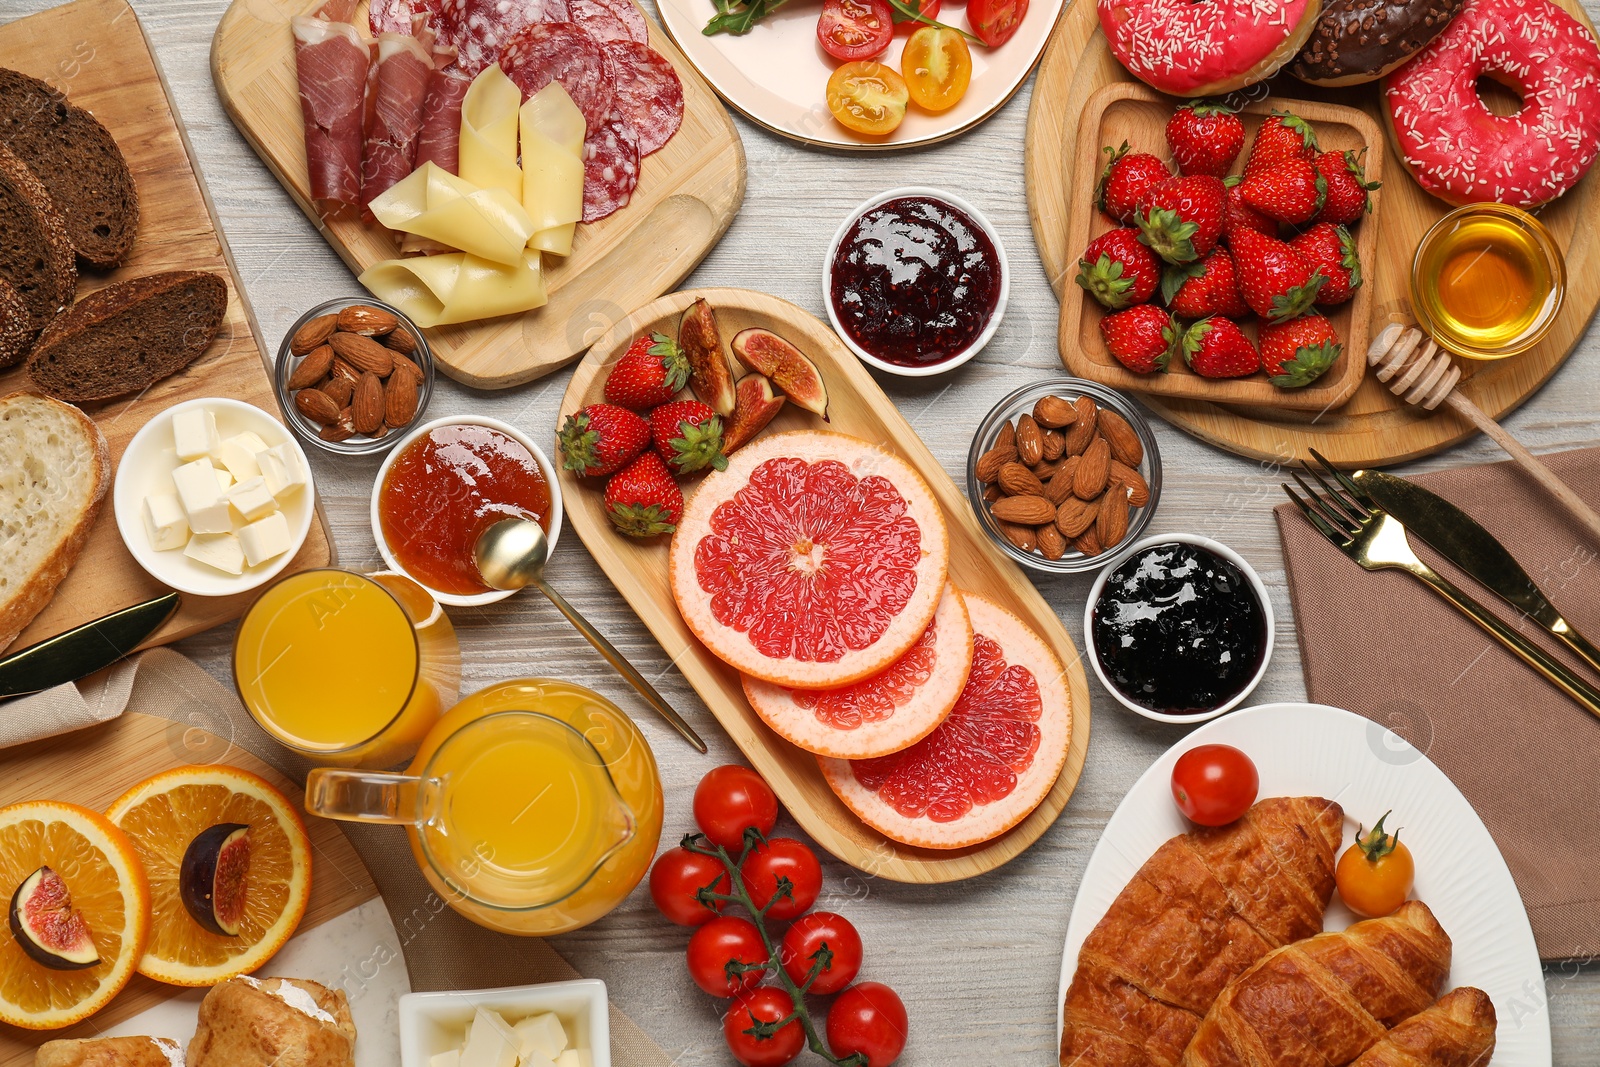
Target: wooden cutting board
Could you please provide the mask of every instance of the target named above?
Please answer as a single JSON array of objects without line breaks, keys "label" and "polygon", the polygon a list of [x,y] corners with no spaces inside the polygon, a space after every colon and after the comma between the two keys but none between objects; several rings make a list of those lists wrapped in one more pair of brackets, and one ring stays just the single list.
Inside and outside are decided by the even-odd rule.
[{"label": "wooden cutting board", "polygon": [[[1049,829],[1073,793],[1084,764],[1090,730],[1090,700],[1084,669],[1074,644],[1057,617],[1022,571],[989,542],[963,494],[860,362],[825,324],[794,304],[764,294],[738,289],[701,289],[671,294],[635,311],[599,340],[575,371],[561,407],[562,418],[601,398],[604,370],[636,336],[659,329],[675,337],[682,311],[701,296],[715,308],[724,341],[747,327],[764,327],[791,341],[817,364],[829,392],[829,429],[885,445],[911,464],[927,481],[946,518],[950,542],[949,579],[959,589],[981,594],[1019,617],[1049,644],[1066,668],[1072,722],[1069,756],[1054,786],[1039,807],[1013,829],[986,844],[953,850],[913,848],[889,840],[862,823],[834,794],[822,776],[815,757],[780,738],[762,722],[746,701],[738,672],[713,655],[691,635],[678,612],[668,582],[668,539],[637,543],[617,534],[606,517],[599,487],[561,470],[564,513],[594,558],[743,753],[773,787],[784,807],[820,846],[865,873],[903,882],[943,883],[989,872],[1018,855]],[[824,428],[819,418],[788,403],[764,432]]]},{"label": "wooden cutting board", "polygon": [[[264,777],[290,798],[306,823],[313,859],[311,895],[297,937],[379,895],[364,865],[334,822],[306,817],[300,802],[303,790],[258,759],[224,739],[191,725],[131,711],[108,723],[66,735],[0,751],[0,806],[33,799],[59,799],[102,811],[135,784],[159,772],[189,764],[238,766]],[[114,1024],[186,991],[138,976],[102,1011],[76,1026],[57,1031],[27,1031],[0,1023],[0,1067],[30,1067],[36,1046],[51,1039],[92,1038]]]},{"label": "wooden cutting board", "polygon": [[[180,269],[209,269],[227,277],[230,292],[225,322],[209,350],[190,367],[133,397],[85,407],[108,439],[114,472],[129,439],[152,417],[174,404],[199,397],[226,396],[252,403],[281,418],[254,318],[173,102],[137,15],[125,0],[80,0],[0,25],[0,64],[48,81],[105,124],[126,156],[139,190],[142,217],[129,261],[111,273],[83,271],[79,279],[78,296],[112,283],[155,272]],[[168,591],[140,568],[124,546],[115,523],[110,488],[82,555],[47,607],[10,647],[13,652],[56,633]],[[148,643],[162,644],[215,626],[240,615],[254,594],[217,598],[186,596],[180,610]],[[334,555],[321,509],[304,545],[285,573],[326,564]],[[0,395],[28,388],[26,372],[20,367],[0,373]]]},{"label": "wooden cutting board", "polygon": [[[648,18],[651,46],[671,61],[684,85],[684,124],[667,145],[642,161],[639,184],[629,205],[601,222],[579,225],[571,257],[545,256],[549,304],[530,313],[426,330],[426,336],[439,367],[452,378],[479,389],[507,388],[543,376],[572,361],[629,310],[675,288],[721,238],[744,200],[745,164],[742,141],[722,104],[655,21]],[[318,9],[321,0],[234,0],[218,26],[212,49],[213,78],[224,107],[241,133],[354,273],[399,254],[395,235],[377,223],[321,218],[310,202],[290,17]],[[366,35],[367,3],[358,4],[354,22]]]},{"label": "wooden cutting board", "polygon": [[[1345,467],[1392,465],[1437,452],[1477,432],[1470,423],[1450,411],[1423,413],[1405,404],[1370,376],[1340,410],[1297,412],[1268,407],[1247,407],[1143,394],[1141,401],[1172,424],[1221,448],[1269,463],[1284,463],[1314,449]],[[1044,269],[1059,298],[1070,298],[1080,248],[1069,245],[1068,225],[1073,205],[1093,192],[1074,183],[1074,170],[1082,153],[1099,153],[1100,145],[1077,144],[1080,115],[1092,94],[1109,83],[1135,81],[1108,51],[1093,0],[1079,0],[1063,15],[1037,74],[1027,126],[1025,166],[1030,217]],[[1590,173],[1575,189],[1538,213],[1566,253],[1569,286],[1564,305],[1545,340],[1527,354],[1496,362],[1459,361],[1466,376],[1459,389],[1497,419],[1530,397],[1571,353],[1600,302],[1600,276],[1591,267],[1600,239],[1593,222],[1600,214],[1600,177]],[[1409,296],[1410,263],[1422,233],[1450,207],[1422,192],[1386,141],[1377,258],[1364,264],[1372,290],[1370,331],[1373,335],[1387,322],[1413,319]],[[1258,100],[1264,87],[1270,89],[1269,104],[1277,97],[1310,99],[1359,108],[1383,124],[1377,83],[1333,89],[1312,86],[1285,75],[1235,96]],[[1586,26],[1592,25],[1577,0],[1554,0]],[[1134,147],[1166,155],[1164,141]]]}]

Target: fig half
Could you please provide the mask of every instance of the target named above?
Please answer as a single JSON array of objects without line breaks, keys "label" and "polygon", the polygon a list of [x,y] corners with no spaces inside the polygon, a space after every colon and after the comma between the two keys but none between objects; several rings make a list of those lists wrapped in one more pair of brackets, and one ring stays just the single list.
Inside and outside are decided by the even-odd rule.
[{"label": "fig half", "polygon": [[13,935],[25,953],[37,963],[54,970],[80,970],[95,966],[100,960],[86,920],[73,906],[70,894],[62,877],[49,866],[42,866],[24,879],[12,895],[9,911],[9,924]]},{"label": "fig half", "polygon": [[688,359],[691,368],[689,384],[695,396],[725,418],[733,414],[735,403],[734,366],[724,349],[714,311],[704,299],[698,299],[683,313],[679,328],[679,345]]},{"label": "fig half", "polygon": [[813,362],[790,342],[766,329],[751,327],[734,336],[731,347],[737,359],[750,369],[767,377],[798,406],[827,419],[828,397],[820,372]]},{"label": "fig half", "polygon": [[723,429],[722,446],[724,455],[729,455],[754,438],[772,419],[785,404],[785,397],[775,394],[769,379],[759,373],[748,375],[738,381],[736,388],[736,402],[733,414],[728,418]]},{"label": "fig half", "polygon": [[250,826],[243,824],[217,824],[197,835],[186,849],[180,872],[180,895],[185,908],[199,925],[210,932],[223,936],[237,936],[242,928],[248,892],[248,873],[251,856]]}]

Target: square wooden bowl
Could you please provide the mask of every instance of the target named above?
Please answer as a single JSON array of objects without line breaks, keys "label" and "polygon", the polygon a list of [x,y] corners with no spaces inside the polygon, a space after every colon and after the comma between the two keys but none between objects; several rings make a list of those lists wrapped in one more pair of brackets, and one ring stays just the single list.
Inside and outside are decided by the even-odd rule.
[{"label": "square wooden bowl", "polygon": [[[1365,283],[1350,301],[1324,311],[1343,343],[1343,356],[1319,380],[1301,389],[1279,389],[1262,374],[1239,379],[1208,379],[1195,374],[1179,359],[1173,359],[1166,373],[1139,375],[1128,370],[1107,350],[1098,327],[1107,310],[1075,284],[1064,285],[1058,340],[1062,361],[1072,373],[1118,389],[1229,404],[1270,406],[1282,409],[1321,411],[1341,406],[1359,388],[1365,369],[1373,287]],[[1180,101],[1139,83],[1116,82],[1093,94],[1081,119],[1072,188],[1081,192],[1070,206],[1067,246],[1076,253],[1117,224],[1097,209],[1090,195],[1106,157],[1100,148],[1128,143],[1130,150],[1166,156],[1164,127]],[[1384,151],[1382,131],[1366,113],[1350,107],[1276,97],[1244,105],[1239,114],[1246,129],[1246,145],[1252,143],[1258,126],[1275,110],[1289,110],[1310,122],[1324,150],[1368,149],[1363,159],[1369,180],[1380,180]],[[1372,211],[1353,227],[1358,255],[1366,272],[1377,260],[1380,189],[1370,193]],[[1246,325],[1246,333],[1254,339],[1254,325]]]}]

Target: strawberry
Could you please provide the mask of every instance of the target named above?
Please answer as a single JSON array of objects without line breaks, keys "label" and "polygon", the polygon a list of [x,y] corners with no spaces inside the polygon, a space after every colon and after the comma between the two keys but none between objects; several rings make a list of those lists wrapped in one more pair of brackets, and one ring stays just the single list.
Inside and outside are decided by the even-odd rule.
[{"label": "strawberry", "polygon": [[643,413],[669,401],[686,385],[689,374],[689,365],[686,355],[673,340],[660,332],[635,339],[614,366],[606,378],[603,391],[605,401]]},{"label": "strawberry", "polygon": [[1127,223],[1132,221],[1137,205],[1154,185],[1171,177],[1170,169],[1157,157],[1148,153],[1129,154],[1129,146],[1125,141],[1119,149],[1103,148],[1109,157],[1096,186],[1096,203],[1101,210],[1117,221]]},{"label": "strawberry", "polygon": [[1255,347],[1235,322],[1225,317],[1213,316],[1194,323],[1176,340],[1174,346],[1196,374],[1209,378],[1232,378],[1250,375],[1261,368],[1261,358]]},{"label": "strawberry", "polygon": [[1277,222],[1251,207],[1243,198],[1238,178],[1230,178],[1226,195],[1226,206],[1224,226],[1224,239],[1230,239],[1234,231],[1239,228],[1247,228],[1266,235],[1276,237],[1278,232]]},{"label": "strawberry", "polygon": [[1322,273],[1326,279],[1318,292],[1315,302],[1318,306],[1330,306],[1348,301],[1362,284],[1362,271],[1353,237],[1345,227],[1322,222],[1290,240],[1289,245],[1302,254],[1311,266]]},{"label": "strawberry", "polygon": [[1130,226],[1109,231],[1091,241],[1082,256],[1076,282],[1105,307],[1118,309],[1150,300],[1160,279],[1160,268],[1154,255],[1139,239],[1139,231]]},{"label": "strawberry", "polygon": [[1208,175],[1221,178],[1226,175],[1243,148],[1244,128],[1234,109],[1215,101],[1200,101],[1180,107],[1169,120],[1165,128],[1166,139],[1181,175]]},{"label": "strawberry", "polygon": [[1318,148],[1316,135],[1308,123],[1291,113],[1275,111],[1259,126],[1242,174],[1248,179],[1271,164],[1287,158],[1299,158],[1310,162],[1315,160]]},{"label": "strawberry", "polygon": [[697,399],[664,403],[650,412],[649,421],[654,448],[665,462],[669,470],[676,474],[687,474],[709,466],[719,470],[726,469],[727,462],[723,449],[723,421],[713,408]]},{"label": "strawberry", "polygon": [[1327,200],[1315,220],[1337,224],[1347,224],[1355,222],[1370,209],[1368,192],[1381,186],[1380,182],[1367,182],[1359,153],[1347,150],[1343,152],[1329,151],[1318,154],[1315,165],[1327,184]]},{"label": "strawberry", "polygon": [[603,496],[605,510],[612,524],[622,533],[632,537],[649,537],[674,531],[682,515],[684,500],[681,490],[660,456],[655,451],[645,451],[607,481]]},{"label": "strawberry", "polygon": [[1114,357],[1132,372],[1142,374],[1165,371],[1177,331],[1176,325],[1169,314],[1152,304],[1139,304],[1105,316],[1100,323],[1100,331],[1108,349]]},{"label": "strawberry", "polygon": [[1338,336],[1330,322],[1320,314],[1312,313],[1286,322],[1262,322],[1260,329],[1260,349],[1262,365],[1272,384],[1281,388],[1297,388],[1306,386],[1327,371],[1340,356],[1342,349]]},{"label": "strawberry", "polygon": [[1269,217],[1291,225],[1297,225],[1311,220],[1324,206],[1327,188],[1325,179],[1311,162],[1297,158],[1282,159],[1259,170],[1252,176],[1246,177],[1240,187],[1245,202]]},{"label": "strawberry", "polygon": [[587,406],[566,419],[558,434],[564,468],[583,476],[606,476],[617,471],[649,446],[651,439],[650,426],[640,415],[618,405],[601,403]]},{"label": "strawberry", "polygon": [[1167,262],[1181,264],[1202,258],[1215,247],[1221,234],[1226,205],[1226,188],[1220,179],[1207,175],[1169,178],[1152,188],[1138,206],[1134,220],[1142,232],[1142,241]]},{"label": "strawberry", "polygon": [[1168,268],[1163,278],[1162,293],[1170,311],[1178,316],[1197,319],[1215,315],[1237,318],[1248,316],[1250,310],[1238,289],[1235,266],[1231,255],[1225,249],[1218,249],[1198,263]]},{"label": "strawberry", "polygon": [[1240,229],[1233,234],[1231,246],[1240,290],[1250,308],[1263,318],[1279,321],[1295,317],[1310,309],[1326,279],[1296,249],[1277,239],[1248,229]]}]

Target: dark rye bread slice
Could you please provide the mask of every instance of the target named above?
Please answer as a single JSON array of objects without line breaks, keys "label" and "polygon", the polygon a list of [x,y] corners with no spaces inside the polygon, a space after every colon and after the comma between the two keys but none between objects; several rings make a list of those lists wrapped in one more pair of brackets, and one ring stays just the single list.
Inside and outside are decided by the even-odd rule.
[{"label": "dark rye bread slice", "polygon": [[15,288],[0,277],[0,369],[13,366],[24,359],[35,336],[28,308]]},{"label": "dark rye bread slice", "polygon": [[0,277],[16,291],[27,310],[30,342],[73,298],[77,275],[72,248],[62,222],[43,186],[19,158],[0,145]]},{"label": "dark rye bread slice", "polygon": [[105,400],[140,390],[185,368],[207,350],[225,317],[228,295],[226,282],[218,275],[201,271],[177,271],[146,276],[108,286],[81,299],[71,310],[55,319],[39,338],[28,358],[28,372],[39,389],[55,398],[75,403]]},{"label": "dark rye bread slice", "polygon": [[139,215],[138,193],[132,174],[114,138],[91,113],[68,102],[64,95],[45,82],[0,66],[0,141],[25,162],[49,191],[78,256],[95,268],[108,269],[122,263],[134,241]]}]

